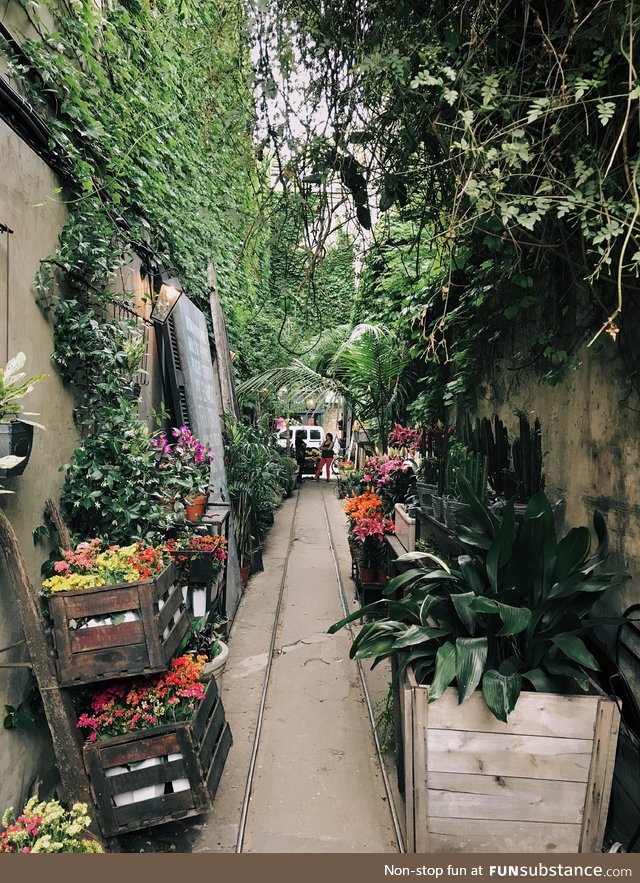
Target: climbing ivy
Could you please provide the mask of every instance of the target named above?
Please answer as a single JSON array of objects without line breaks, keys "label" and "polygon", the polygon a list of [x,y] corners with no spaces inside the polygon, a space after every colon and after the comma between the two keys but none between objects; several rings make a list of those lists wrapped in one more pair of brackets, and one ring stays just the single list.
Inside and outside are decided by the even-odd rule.
[{"label": "climbing ivy", "polygon": [[[66,471],[62,500],[77,535],[147,536],[159,522],[158,486],[147,487],[142,501],[132,499],[130,491],[151,463],[148,432],[138,418],[136,402],[127,397],[140,355],[135,322],[109,320],[110,284],[116,270],[136,254],[151,254],[181,279],[190,297],[208,314],[209,296],[208,261],[215,263],[222,302],[230,321],[230,337],[243,339],[253,311],[268,299],[269,233],[264,221],[266,165],[257,159],[253,141],[254,116],[246,23],[242,5],[232,0],[118,0],[98,5],[88,0],[46,0],[39,4],[19,0],[34,32],[10,59],[9,69],[53,132],[52,154],[62,177],[61,196],[69,212],[56,254],[44,262],[36,280],[40,303],[54,323],[54,361],[77,394],[76,419],[84,438]],[[254,336],[245,342],[260,354],[261,349]]]}]

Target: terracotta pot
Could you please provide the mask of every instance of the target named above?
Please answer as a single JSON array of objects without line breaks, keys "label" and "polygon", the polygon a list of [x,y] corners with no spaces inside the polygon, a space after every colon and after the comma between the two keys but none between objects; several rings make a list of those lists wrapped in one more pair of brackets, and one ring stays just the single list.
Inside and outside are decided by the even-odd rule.
[{"label": "terracotta pot", "polygon": [[249,576],[250,566],[249,564],[245,564],[240,566],[240,571],[241,581],[244,588],[247,584]]},{"label": "terracotta pot", "polygon": [[377,582],[384,584],[388,583],[388,576],[385,570],[378,570],[377,573]]},{"label": "terracotta pot", "polygon": [[363,567],[361,566],[359,570],[361,582],[371,583],[376,582],[377,573],[375,569],[368,567]]},{"label": "terracotta pot", "polygon": [[192,521],[200,520],[204,514],[206,508],[207,496],[203,494],[199,495],[193,495],[185,498],[184,503],[187,520]]}]

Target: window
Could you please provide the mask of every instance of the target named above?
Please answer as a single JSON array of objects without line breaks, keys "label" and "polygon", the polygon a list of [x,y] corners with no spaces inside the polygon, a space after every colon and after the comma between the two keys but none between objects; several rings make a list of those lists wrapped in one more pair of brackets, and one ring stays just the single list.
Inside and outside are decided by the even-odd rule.
[{"label": "window", "polygon": [[321,431],[319,430],[310,430],[309,436],[310,440],[316,441],[320,441],[321,439]]}]

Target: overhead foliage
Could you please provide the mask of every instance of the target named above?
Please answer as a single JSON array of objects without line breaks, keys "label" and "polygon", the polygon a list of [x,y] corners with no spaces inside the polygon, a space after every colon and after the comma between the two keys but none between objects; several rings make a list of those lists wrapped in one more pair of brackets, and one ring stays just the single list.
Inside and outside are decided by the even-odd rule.
[{"label": "overhead foliage", "polygon": [[[637,70],[638,4],[615,0],[542,2],[409,0],[329,0],[321,5],[286,0],[257,6],[263,125],[280,156],[290,181],[315,181],[327,215],[336,212],[330,195],[338,182],[350,200],[355,220],[404,254],[404,305],[421,333],[427,359],[455,363],[447,393],[451,402],[467,390],[480,369],[479,346],[526,324],[528,343],[516,357],[516,365],[535,364],[550,381],[559,380],[581,346],[606,332],[613,341],[632,329],[640,258],[639,133],[640,87]],[[374,218],[392,209],[405,227],[383,230]],[[291,114],[300,105],[311,109],[302,123]],[[376,302],[377,277],[372,286],[365,300]]]},{"label": "overhead foliage", "polygon": [[359,324],[349,333],[349,326],[341,326],[324,334],[305,360],[295,359],[287,366],[272,369],[241,384],[239,390],[240,396],[250,396],[265,388],[276,390],[286,387],[290,397],[302,399],[310,395],[318,397],[330,392],[342,397],[352,412],[355,421],[370,424],[373,430],[374,439],[386,452],[389,434],[394,423],[404,415],[411,378],[411,358],[402,340],[388,328],[380,325]]}]

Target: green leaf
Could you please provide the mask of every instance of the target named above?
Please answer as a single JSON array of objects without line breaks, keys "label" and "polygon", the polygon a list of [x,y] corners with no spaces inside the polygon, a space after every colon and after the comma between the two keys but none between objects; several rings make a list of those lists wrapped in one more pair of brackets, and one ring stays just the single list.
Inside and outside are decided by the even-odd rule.
[{"label": "green leaf", "polygon": [[478,597],[471,604],[472,608],[477,612],[497,614],[501,617],[503,624],[502,628],[495,634],[498,636],[512,636],[523,632],[528,626],[531,619],[531,610],[525,607],[517,607],[498,602],[490,598]]},{"label": "green leaf", "polygon": [[487,638],[458,638],[456,642],[456,676],[458,687],[459,704],[463,703],[475,690],[482,676],[488,653],[488,643]]},{"label": "green leaf", "polygon": [[482,572],[473,559],[469,556],[458,556],[458,563],[464,581],[475,594],[482,594],[485,589],[485,585]]},{"label": "green leaf", "polygon": [[354,620],[361,619],[370,613],[379,611],[381,605],[386,604],[385,600],[379,600],[354,611],[346,617],[332,625],[327,631],[328,634],[334,634],[346,625]]},{"label": "green leaf", "polygon": [[496,718],[506,723],[508,716],[514,709],[522,688],[522,677],[518,674],[505,675],[493,670],[489,670],[484,673],[482,680],[482,688],[485,701],[488,707]]},{"label": "green leaf", "polygon": [[573,679],[583,691],[587,692],[589,689],[589,679],[585,672],[577,666],[550,661],[545,663],[545,667],[549,673],[563,677],[567,677]]},{"label": "green leaf", "polygon": [[472,637],[475,633],[476,618],[474,609],[470,606],[477,596],[472,592],[462,594],[451,594],[450,599],[459,618]]},{"label": "green leaf", "polygon": [[553,693],[557,688],[557,686],[552,679],[540,668],[535,668],[522,673],[522,678],[529,681],[537,692],[546,693]]},{"label": "green leaf", "polygon": [[498,585],[498,571],[511,559],[516,532],[515,510],[513,502],[509,501],[505,508],[504,514],[495,539],[489,548],[486,561],[487,574],[492,590],[497,593]]},{"label": "green leaf", "polygon": [[594,670],[599,670],[600,668],[597,661],[587,649],[583,641],[575,635],[570,633],[563,633],[555,636],[551,638],[553,644],[556,646],[568,657],[579,664]]},{"label": "green leaf", "polygon": [[425,627],[423,626],[413,625],[408,627],[405,633],[396,639],[394,649],[399,649],[421,644],[449,635],[449,630],[444,628]]},{"label": "green leaf", "polygon": [[558,544],[557,548],[556,579],[559,583],[581,567],[587,559],[591,545],[590,530],[586,527],[572,528],[568,533]]},{"label": "green leaf", "polygon": [[438,699],[443,693],[446,688],[450,685],[456,674],[456,648],[451,642],[447,642],[438,648],[435,664],[435,671],[429,691],[429,703]]}]

